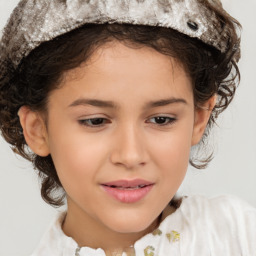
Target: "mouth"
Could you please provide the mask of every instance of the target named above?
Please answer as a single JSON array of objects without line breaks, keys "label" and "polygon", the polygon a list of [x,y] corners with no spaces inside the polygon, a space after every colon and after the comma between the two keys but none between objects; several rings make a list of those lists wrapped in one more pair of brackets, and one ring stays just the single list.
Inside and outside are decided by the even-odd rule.
[{"label": "mouth", "polygon": [[137,202],[141,200],[150,192],[154,185],[154,183],[145,180],[137,179],[135,180],[120,180],[106,183],[102,184],[101,185],[104,191],[110,196],[116,200],[117,200],[123,203],[133,203]]},{"label": "mouth", "polygon": [[133,190],[143,188],[149,185],[141,185],[128,187],[116,186],[112,185],[110,186],[102,184],[104,185],[102,186],[106,186],[111,188],[115,188],[121,190]]}]

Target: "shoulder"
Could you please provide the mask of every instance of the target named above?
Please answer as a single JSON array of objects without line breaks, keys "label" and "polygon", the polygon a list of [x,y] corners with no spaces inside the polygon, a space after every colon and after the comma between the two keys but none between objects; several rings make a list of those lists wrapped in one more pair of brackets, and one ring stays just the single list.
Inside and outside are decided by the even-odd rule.
[{"label": "shoulder", "polygon": [[61,226],[65,217],[66,213],[64,212],[60,212],[56,217],[50,225],[47,231],[46,232],[43,236],[38,246],[35,250],[30,256],[50,256],[52,255],[56,256],[69,255],[74,255],[77,247],[77,245],[73,239],[69,237],[66,236],[63,232]]},{"label": "shoulder", "polygon": [[[213,222],[215,226],[218,226],[218,223],[225,226],[229,225],[240,230],[245,228],[249,229],[253,227],[256,228],[256,209],[246,202],[234,196],[226,195],[219,196],[211,198],[208,198],[204,196],[200,196],[191,196],[183,199],[180,210],[184,216],[188,219],[193,220],[193,223],[201,222],[204,221],[209,224]],[[255,226],[249,225],[248,226],[249,222]]]},{"label": "shoulder", "polygon": [[196,217],[192,215],[197,214],[195,215],[201,214],[213,219],[221,217],[223,218],[228,217],[228,219],[237,219],[245,217],[256,217],[256,209],[246,202],[234,196],[228,195],[223,195],[210,198],[204,196],[196,195],[184,198],[181,205],[181,210],[187,212],[188,216],[192,217]]},{"label": "shoulder", "polygon": [[202,209],[201,210],[209,208],[213,210],[217,208],[222,209],[231,209],[236,211],[242,209],[252,211],[250,210],[255,211],[256,209],[249,204],[243,200],[235,196],[231,195],[221,195],[213,197],[208,197],[201,195],[192,195],[194,196],[184,197],[184,198],[181,205],[186,208],[187,207],[196,207],[194,208],[198,210]]},{"label": "shoulder", "polygon": [[179,212],[182,217],[184,225],[184,231],[192,238],[198,239],[198,238],[207,243],[209,248],[214,248],[215,252],[219,248],[226,248],[226,252],[241,251],[241,255],[252,255],[256,249],[256,209],[244,201],[234,196],[224,195],[211,198],[209,198],[202,196],[193,196],[184,198],[180,207]]}]

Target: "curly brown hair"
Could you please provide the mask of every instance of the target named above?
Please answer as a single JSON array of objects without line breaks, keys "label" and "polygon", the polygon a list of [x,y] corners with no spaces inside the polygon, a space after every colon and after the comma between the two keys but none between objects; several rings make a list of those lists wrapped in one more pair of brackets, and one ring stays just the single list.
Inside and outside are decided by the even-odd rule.
[{"label": "curly brown hair", "polygon": [[[172,29],[168,28],[144,26],[125,24],[88,24],[54,39],[43,43],[22,60],[18,68],[14,68],[11,64],[7,62],[8,76],[0,73],[0,126],[3,136],[7,142],[11,144],[14,151],[30,161],[38,171],[42,183],[41,192],[42,198],[48,203],[54,206],[62,205],[65,194],[55,169],[51,156],[43,157],[37,155],[30,151],[25,140],[17,113],[20,107],[25,105],[34,111],[41,111],[47,113],[47,100],[51,91],[59,87],[64,73],[79,66],[87,60],[97,48],[108,42],[117,40],[131,47],[150,47],[161,53],[172,57],[182,63],[192,80],[195,106],[198,107],[214,95],[218,96],[216,105],[213,110],[202,143],[207,135],[210,128],[222,111],[228,107],[233,97],[240,78],[237,62],[240,56],[240,39],[238,33],[239,23],[222,10],[216,9],[215,13],[229,32],[229,38],[226,52],[221,52],[215,48],[206,44],[195,38],[191,38]],[[205,168],[211,157],[200,161],[190,160],[191,164],[197,168]],[[61,189],[63,193],[56,193]]]}]

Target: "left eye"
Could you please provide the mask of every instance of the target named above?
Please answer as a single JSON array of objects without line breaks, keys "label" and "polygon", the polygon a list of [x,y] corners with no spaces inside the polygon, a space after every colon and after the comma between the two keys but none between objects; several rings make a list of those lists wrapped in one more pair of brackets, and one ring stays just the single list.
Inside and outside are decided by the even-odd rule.
[{"label": "left eye", "polygon": [[79,120],[79,123],[86,126],[96,127],[104,125],[107,121],[107,119],[103,118],[93,118],[89,119]]},{"label": "left eye", "polygon": [[177,120],[175,118],[160,116],[157,117],[153,117],[149,119],[150,121],[151,122],[161,126],[162,125],[166,125],[171,124]]}]

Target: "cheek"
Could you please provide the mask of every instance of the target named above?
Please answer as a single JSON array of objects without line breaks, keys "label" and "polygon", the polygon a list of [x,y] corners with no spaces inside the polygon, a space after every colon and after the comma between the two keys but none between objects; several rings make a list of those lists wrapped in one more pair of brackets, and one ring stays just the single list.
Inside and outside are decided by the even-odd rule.
[{"label": "cheek", "polygon": [[151,147],[151,159],[157,164],[157,168],[161,174],[163,179],[163,186],[167,189],[173,190],[175,193],[178,188],[183,180],[187,170],[189,159],[191,146],[192,130],[192,126],[187,125],[171,131],[158,137],[158,139],[151,142],[150,149]]},{"label": "cheek", "polygon": [[191,146],[192,133],[192,129],[187,128],[183,129],[179,127],[175,130],[169,132],[160,136],[159,135],[157,140],[152,140],[150,148],[152,149],[151,152],[152,158],[161,165],[173,169],[173,167],[183,166],[187,166],[188,163]]},{"label": "cheek", "polygon": [[105,156],[106,156],[104,144],[101,140],[95,140],[93,136],[84,136],[84,134],[79,132],[65,133],[65,131],[59,131],[58,133],[53,131],[52,134],[53,135],[50,140],[50,150],[52,158],[60,180],[64,188],[67,192],[70,190],[78,190],[79,187],[88,186],[90,182],[94,180],[100,168],[102,162],[105,161]]}]

